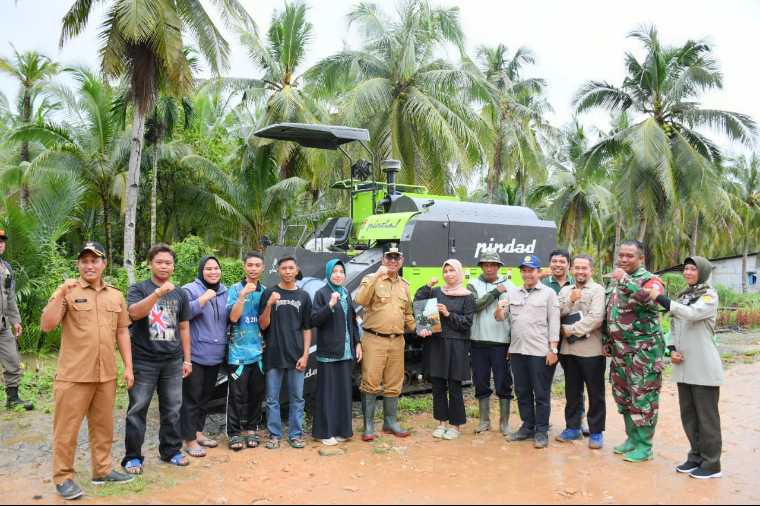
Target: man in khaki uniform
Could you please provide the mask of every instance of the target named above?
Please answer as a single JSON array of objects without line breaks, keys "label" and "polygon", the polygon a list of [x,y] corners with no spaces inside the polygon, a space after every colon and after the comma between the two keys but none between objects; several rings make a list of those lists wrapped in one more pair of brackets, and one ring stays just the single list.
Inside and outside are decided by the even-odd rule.
[{"label": "man in khaki uniform", "polygon": [[93,484],[120,483],[131,481],[132,477],[113,471],[111,456],[113,436],[113,410],[115,401],[117,369],[114,348],[117,340],[125,368],[124,377],[128,389],[133,385],[131,347],[128,329],[130,322],[124,297],[118,290],[103,282],[102,277],[106,264],[104,247],[95,242],[87,242],[80,252],[77,264],[80,275],[79,280],[67,280],[57,288],[43,312],[41,320],[41,330],[49,332],[62,325],[61,345],[54,387],[55,406],[53,436],[53,477],[58,493],[65,499],[76,499],[84,494],[73,480],[77,439],[83,418],[87,417],[92,460]]},{"label": "man in khaki uniform", "polygon": [[0,228],[0,363],[3,369],[6,394],[6,408],[13,409],[20,406],[29,411],[33,409],[33,403],[23,401],[19,398],[18,391],[22,375],[21,362],[18,347],[18,341],[22,332],[21,318],[17,304],[13,271],[9,263],[3,259],[8,238],[6,232]]},{"label": "man in khaki uniform", "polygon": [[603,434],[606,416],[604,372],[606,368],[606,361],[603,352],[601,326],[604,320],[606,311],[604,287],[593,280],[593,259],[586,255],[579,255],[573,261],[574,283],[563,287],[559,295],[562,322],[561,331],[562,341],[559,359],[565,374],[565,384],[566,406],[565,410],[566,428],[556,439],[561,442],[582,439],[581,419],[582,415],[584,384],[588,391],[589,401],[588,421],[590,434],[589,447],[593,449],[601,449],[603,445]]},{"label": "man in khaki uniform", "polygon": [[365,426],[362,441],[374,441],[374,415],[377,396],[383,395],[384,422],[383,432],[403,438],[409,436],[409,432],[402,429],[396,418],[397,414],[398,399],[402,391],[404,376],[405,331],[412,332],[416,329],[408,283],[398,275],[403,263],[403,255],[393,243],[383,256],[382,265],[375,274],[364,277],[354,301],[364,307],[362,347],[363,351],[361,392]]}]

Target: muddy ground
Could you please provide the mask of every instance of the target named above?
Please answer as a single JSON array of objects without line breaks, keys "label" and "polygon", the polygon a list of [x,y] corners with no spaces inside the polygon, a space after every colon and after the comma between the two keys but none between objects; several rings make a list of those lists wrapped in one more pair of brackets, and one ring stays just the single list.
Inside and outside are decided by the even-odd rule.
[{"label": "muddy ground", "polygon": [[[721,401],[724,447],[724,479],[702,482],[674,473],[672,466],[684,460],[688,446],[680,424],[676,387],[669,382],[663,391],[660,421],[655,439],[655,460],[641,464],[624,463],[611,449],[624,438],[622,420],[608,394],[608,421],[605,449],[591,452],[583,442],[561,444],[552,440],[547,450],[535,450],[530,443],[506,443],[497,432],[474,436],[475,419],[470,419],[461,438],[453,442],[433,440],[430,434],[435,425],[429,413],[413,414],[414,409],[425,409],[430,400],[423,396],[410,403],[404,422],[415,430],[413,436],[404,440],[385,436],[373,444],[362,443],[358,438],[341,446],[343,455],[321,456],[322,445],[312,441],[304,451],[284,447],[274,452],[262,448],[233,453],[224,448],[209,451],[208,458],[195,460],[189,468],[179,469],[157,462],[155,416],[152,412],[145,475],[127,486],[94,488],[90,484],[86,430],[81,431],[77,479],[88,494],[83,504],[155,504],[178,503],[226,504],[324,503],[328,504],[375,503],[405,504],[410,503],[555,503],[760,504],[760,489],[757,485],[757,465],[760,460],[760,360],[760,333],[721,335],[721,350],[728,369]],[[42,409],[30,414],[3,414],[0,418],[0,504],[58,502],[50,477],[50,436],[53,416]],[[552,438],[564,427],[562,398],[558,394],[552,402]],[[114,446],[115,462],[123,455],[123,408],[116,408],[117,436]],[[520,421],[513,402],[512,427],[517,428]],[[474,416],[476,409],[469,400],[468,413]],[[212,419],[209,428],[218,427],[217,419]],[[358,417],[355,421],[356,434],[360,435]]]}]

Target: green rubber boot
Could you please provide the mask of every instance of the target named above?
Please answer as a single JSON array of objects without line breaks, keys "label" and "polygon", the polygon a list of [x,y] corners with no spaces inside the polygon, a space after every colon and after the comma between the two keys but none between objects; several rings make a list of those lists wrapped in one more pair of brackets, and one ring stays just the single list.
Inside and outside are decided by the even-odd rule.
[{"label": "green rubber boot", "polygon": [[655,430],[654,426],[644,426],[640,427],[635,427],[633,431],[636,431],[636,448],[633,450],[625,454],[624,459],[626,461],[635,463],[648,461],[653,459],[653,446],[652,442]]},{"label": "green rubber boot", "polygon": [[613,452],[616,454],[625,454],[632,451],[636,448],[636,437],[635,426],[632,419],[630,415],[626,414],[625,413],[624,418],[627,437],[626,441],[622,444],[614,447]]}]

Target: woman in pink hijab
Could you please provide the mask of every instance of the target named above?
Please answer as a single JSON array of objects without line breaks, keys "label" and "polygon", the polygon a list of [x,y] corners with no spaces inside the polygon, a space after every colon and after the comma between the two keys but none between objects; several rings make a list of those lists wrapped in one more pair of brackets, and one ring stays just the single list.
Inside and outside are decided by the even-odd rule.
[{"label": "woman in pink hijab", "polygon": [[434,417],[440,424],[433,433],[433,437],[448,440],[457,439],[460,434],[460,427],[466,423],[466,416],[461,383],[470,379],[469,348],[470,331],[473,321],[475,305],[474,297],[464,286],[464,272],[461,262],[451,258],[443,264],[443,273],[444,285],[437,288],[438,281],[435,277],[417,291],[415,300],[437,299],[437,305],[441,320],[441,332],[422,330],[418,332],[421,337],[428,338],[424,346],[425,372],[433,385]]}]

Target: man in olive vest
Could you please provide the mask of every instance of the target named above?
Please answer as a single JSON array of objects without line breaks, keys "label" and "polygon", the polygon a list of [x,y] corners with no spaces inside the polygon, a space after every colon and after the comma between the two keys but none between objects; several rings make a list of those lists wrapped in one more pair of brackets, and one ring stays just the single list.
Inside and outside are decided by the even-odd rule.
[{"label": "man in olive vest", "polygon": [[16,298],[14,274],[10,264],[2,258],[5,253],[8,237],[5,231],[0,228],[0,360],[4,373],[6,397],[6,408],[11,409],[21,407],[27,410],[33,410],[33,403],[23,401],[19,398],[18,391],[22,375],[21,364],[17,341],[22,333],[21,320]]}]

